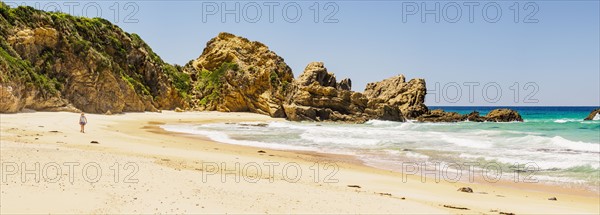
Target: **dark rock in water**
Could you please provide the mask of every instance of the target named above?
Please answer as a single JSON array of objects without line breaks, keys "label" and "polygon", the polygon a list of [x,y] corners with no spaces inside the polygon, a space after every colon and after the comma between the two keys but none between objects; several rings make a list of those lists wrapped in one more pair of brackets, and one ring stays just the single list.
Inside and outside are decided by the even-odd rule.
[{"label": "dark rock in water", "polygon": [[475,122],[483,122],[487,119],[485,118],[480,116],[480,113],[476,111],[472,111],[474,112],[468,113],[466,117],[468,121]]},{"label": "dark rock in water", "polygon": [[557,201],[557,198],[555,197],[550,197],[552,198],[548,198],[548,200],[555,201]]},{"label": "dark rock in water", "polygon": [[491,111],[485,116],[485,117],[487,121],[498,122],[511,122],[515,121],[522,122],[523,120],[518,112],[510,109],[496,109]]},{"label": "dark rock in water", "polygon": [[[594,120],[596,118],[598,120],[600,120],[599,117],[600,119],[600,108],[598,109],[596,109],[591,112],[584,120]],[[595,117],[598,116],[597,118]]]},{"label": "dark rock in water", "polygon": [[446,112],[440,109],[436,109],[436,110],[429,111],[429,112],[418,117],[417,116],[417,121],[422,122],[460,122],[465,120],[466,118],[467,117],[456,112]]},{"label": "dark rock in water", "polygon": [[474,122],[483,122],[487,121],[496,122],[502,122],[523,121],[519,113],[513,110],[507,109],[497,109],[493,110],[485,116],[480,116],[478,111],[474,111],[466,115],[462,115],[456,112],[446,112],[440,109],[429,111],[428,112],[416,118],[418,122],[459,122],[468,120]]},{"label": "dark rock in water", "polygon": [[245,126],[260,127],[266,127],[269,125],[266,123],[258,123],[254,124],[246,123],[239,123],[240,126]]},{"label": "dark rock in water", "polygon": [[473,193],[473,189],[469,187],[462,187],[457,190],[457,191],[469,193]]}]

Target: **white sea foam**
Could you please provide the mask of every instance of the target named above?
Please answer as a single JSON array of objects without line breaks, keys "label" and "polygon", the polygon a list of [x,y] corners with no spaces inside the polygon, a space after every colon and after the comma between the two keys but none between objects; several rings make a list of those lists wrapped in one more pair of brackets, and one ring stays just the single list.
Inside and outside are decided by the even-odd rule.
[{"label": "white sea foam", "polygon": [[312,132],[307,132],[309,133],[304,133],[300,135],[302,139],[310,141],[315,143],[328,144],[344,145],[348,146],[352,145],[357,146],[374,145],[380,142],[379,140],[373,139],[360,138],[344,137],[335,136]]},{"label": "white sea foam", "polygon": [[558,120],[554,120],[553,122],[558,123],[576,122],[579,122],[584,120],[578,119],[556,119]]},{"label": "white sea foam", "polygon": [[389,126],[401,124],[403,123],[391,121],[380,120],[370,120],[364,123],[365,125],[382,126]]},{"label": "white sea foam", "polygon": [[255,141],[245,140],[239,140],[233,139],[223,132],[217,131],[209,131],[197,129],[192,126],[170,125],[163,125],[160,127],[168,131],[183,133],[199,135],[204,136],[214,141],[224,143],[249,146],[270,148],[275,149],[300,150],[311,151],[317,151],[317,149],[312,147],[300,146],[286,145],[288,144],[272,143]]},{"label": "white sea foam", "polygon": [[480,138],[475,139],[474,137],[468,138],[458,137],[446,135],[441,135],[440,139],[458,146],[468,147],[475,148],[490,148],[494,145],[491,141]]},{"label": "white sea foam", "polygon": [[408,157],[416,158],[421,159],[429,159],[429,156],[414,152],[408,151],[404,154]]},{"label": "white sea foam", "polygon": [[592,120],[600,120],[600,113],[596,113],[596,114],[593,118]]},{"label": "white sea foam", "polygon": [[[404,123],[372,120],[362,125],[327,123],[270,122],[267,126],[251,126],[221,123],[198,125],[162,125],[165,130],[201,135],[216,141],[225,143],[288,150],[305,150],[352,155],[366,162],[374,164],[384,164],[392,167],[398,164],[398,160],[424,160],[440,162],[463,162],[480,161],[497,162],[510,165],[516,162],[522,164],[534,162],[543,170],[559,168],[566,171],[586,165],[593,169],[599,169],[600,164],[600,143],[572,140],[542,129],[512,129],[512,124],[496,124],[465,122],[461,123]],[[570,124],[559,125],[571,121],[582,121],[577,119],[559,119],[566,121],[548,120],[540,122],[555,126],[574,126]],[[585,121],[589,123],[599,123],[600,121]],[[412,149],[404,151],[398,149]],[[588,125],[580,125],[593,128]],[[255,125],[250,123],[240,123]]]},{"label": "white sea foam", "polygon": [[551,143],[556,145],[562,147],[574,150],[587,151],[591,152],[600,153],[600,144],[596,144],[578,141],[571,141],[559,136],[556,136],[551,138]]}]

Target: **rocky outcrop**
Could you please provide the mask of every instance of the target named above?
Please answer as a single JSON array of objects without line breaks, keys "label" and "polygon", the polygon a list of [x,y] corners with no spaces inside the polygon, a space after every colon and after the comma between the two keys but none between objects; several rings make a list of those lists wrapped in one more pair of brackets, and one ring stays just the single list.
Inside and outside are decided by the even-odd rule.
[{"label": "rocky outcrop", "polygon": [[465,121],[467,117],[466,115],[462,115],[456,112],[446,112],[440,109],[435,109],[437,110],[432,110],[427,113],[417,117],[417,121],[422,122],[458,122]]},{"label": "rocky outcrop", "polygon": [[499,122],[511,122],[515,121],[522,122],[523,120],[521,116],[517,111],[509,109],[497,109],[490,111],[485,117],[486,121]]},{"label": "rocky outcrop", "polygon": [[476,111],[474,111],[466,115],[466,120],[472,122],[482,122],[486,121],[486,118],[481,116],[480,117],[480,113]]},{"label": "rocky outcrop", "polygon": [[314,83],[320,86],[324,87],[328,87],[337,88],[337,84],[335,75],[333,73],[329,73],[325,67],[323,62],[310,62],[306,67],[303,73],[295,81],[296,86],[309,86]]},{"label": "rocky outcrop", "polygon": [[231,112],[251,112],[297,120],[362,122],[373,119],[400,121],[415,119],[426,122],[483,121],[523,121],[517,112],[506,110],[493,111],[484,117],[475,112],[468,115],[449,113],[439,110],[429,111],[425,103],[426,88],[424,79],[413,79],[407,82],[404,76],[400,75],[367,85],[364,93],[353,92],[351,79],[344,79],[338,82],[335,75],[327,70],[322,62],[311,62],[296,80],[284,60],[264,44],[228,33],[221,33],[207,43],[201,55],[184,66],[166,64],[138,35],[128,33],[104,19],[76,17],[61,13],[44,12],[28,7],[10,8],[0,1],[0,89],[0,113],[15,112],[25,109],[60,111],[82,111],[96,113],[115,113],[137,111],[157,111],[161,109],[192,110],[211,110]]},{"label": "rocky outcrop", "polygon": [[405,121],[398,108],[387,104],[384,101],[375,99],[371,100],[361,93],[346,90],[349,86],[350,80],[336,83],[336,78],[333,73],[329,73],[322,62],[313,62],[308,65],[300,76],[293,83],[285,103],[283,106],[288,119],[298,121],[302,120],[321,121],[347,121],[360,123],[372,119],[376,119],[398,121]]},{"label": "rocky outcrop", "polygon": [[126,111],[155,111],[160,108],[169,109],[187,104],[179,86],[185,87],[186,83],[176,85],[175,82],[185,76],[173,66],[165,63],[135,34],[129,34],[107,21],[99,18],[91,18],[75,17],[60,13],[48,13],[28,7],[11,8],[0,2],[0,69],[0,97],[3,101],[0,107],[0,112],[16,112],[25,108],[37,110],[64,110],[103,113],[107,112],[118,113]]},{"label": "rocky outcrop", "polygon": [[468,114],[462,115],[456,112],[446,112],[440,109],[436,109],[438,110],[433,110],[416,118],[420,122],[459,122],[463,121],[478,122],[513,122],[515,121],[522,122],[523,120],[518,112],[508,109],[496,109],[491,111],[485,116],[480,116],[479,112],[475,111]]},{"label": "rocky outcrop", "polygon": [[399,107],[400,110],[405,118],[409,119],[413,119],[426,113],[427,113],[428,109],[425,103],[426,87],[424,79],[413,79],[408,82],[405,81],[405,78],[402,74],[379,82],[371,83],[367,84],[364,94],[369,99],[377,99],[385,102],[389,105]]},{"label": "rocky outcrop", "polygon": [[600,120],[600,108],[598,109],[596,109],[591,112],[584,120]]},{"label": "rocky outcrop", "polygon": [[216,37],[210,40],[199,58],[189,63],[184,69],[186,73],[190,74],[193,83],[193,87],[191,92],[192,100],[191,104],[193,108],[200,110],[213,110],[229,112],[251,112],[269,115],[273,117],[286,117],[282,106],[288,86],[293,80],[293,74],[290,68],[281,57],[276,54],[263,44],[259,42],[253,41],[227,33],[221,33]]},{"label": "rocky outcrop", "polygon": [[352,87],[352,83],[350,79],[348,78],[341,80],[337,86],[338,89],[341,90],[346,90],[351,91]]}]

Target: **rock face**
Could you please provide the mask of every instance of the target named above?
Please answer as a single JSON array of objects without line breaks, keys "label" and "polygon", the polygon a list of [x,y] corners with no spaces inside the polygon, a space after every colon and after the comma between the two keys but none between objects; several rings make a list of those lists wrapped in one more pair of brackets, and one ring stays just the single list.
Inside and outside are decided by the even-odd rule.
[{"label": "rock face", "polygon": [[288,85],[293,81],[293,74],[291,70],[281,57],[272,52],[262,43],[253,41],[227,33],[221,33],[216,37],[210,40],[199,58],[191,62],[184,68],[185,72],[191,75],[193,86],[191,93],[192,97],[192,107],[201,110],[213,110],[229,112],[251,112],[269,115],[273,117],[286,117],[282,106]]},{"label": "rock face", "polygon": [[485,116],[480,116],[479,112],[475,111],[468,114],[462,115],[458,113],[454,112],[446,112],[440,109],[436,109],[417,117],[417,121],[422,122],[459,122],[463,121],[480,122],[513,122],[515,121],[522,122],[523,120],[518,112],[508,109],[496,109],[491,111]]},{"label": "rock face", "polygon": [[389,105],[399,107],[400,110],[405,118],[409,119],[413,119],[428,112],[428,107],[423,103],[425,102],[426,88],[425,81],[422,79],[413,79],[408,82],[405,81],[405,78],[402,74],[379,82],[367,84],[364,94],[369,99],[377,99],[383,101]]},{"label": "rock face", "polygon": [[346,90],[351,91],[352,85],[352,83],[350,79],[348,78],[341,80],[338,85],[337,88],[340,90]]},{"label": "rock face", "polygon": [[158,108],[169,108],[186,105],[179,89],[172,83],[179,74],[173,66],[166,64],[135,34],[129,34],[105,20],[97,18],[92,19],[76,17],[60,13],[52,13],[36,10],[30,7],[10,8],[0,1],[0,71],[0,97],[2,101],[0,112],[16,112],[26,108],[37,110],[79,110],[96,113],[132,111],[154,111]]},{"label": "rock face", "polygon": [[301,120],[322,121],[347,121],[360,123],[372,119],[376,119],[396,121],[404,121],[399,109],[376,99],[370,100],[361,93],[345,90],[350,88],[350,80],[344,81],[337,83],[334,73],[329,73],[322,62],[313,62],[308,65],[300,76],[293,83],[285,103],[283,106],[288,119],[297,121]]},{"label": "rock face", "polygon": [[598,109],[596,109],[591,112],[584,120],[600,120],[600,108]]}]

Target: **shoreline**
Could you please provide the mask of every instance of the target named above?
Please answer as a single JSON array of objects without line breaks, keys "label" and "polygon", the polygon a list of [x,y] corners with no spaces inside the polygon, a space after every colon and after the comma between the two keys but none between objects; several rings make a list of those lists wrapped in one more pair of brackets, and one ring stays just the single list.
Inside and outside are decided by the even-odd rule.
[{"label": "shoreline", "polygon": [[[420,183],[420,177],[408,175],[406,184],[402,182],[402,174],[369,166],[352,156],[310,152],[287,151],[215,142],[196,135],[178,134],[162,130],[159,124],[182,123],[243,122],[253,121],[260,122],[283,120],[260,115],[244,113],[196,112],[177,113],[166,111],[162,113],[132,113],[117,115],[87,115],[91,123],[87,134],[77,134],[77,126],[64,131],[69,124],[75,125],[77,117],[75,113],[53,112],[21,113],[13,115],[2,114],[2,162],[12,161],[13,156],[4,156],[13,153],[12,143],[35,148],[53,147],[86,153],[119,156],[135,160],[149,160],[142,168],[154,168],[169,172],[176,180],[189,179],[189,183],[198,183],[198,187],[207,187],[214,199],[203,200],[208,203],[202,208],[181,203],[179,208],[186,208],[185,212],[291,213],[323,212],[354,213],[384,212],[391,213],[401,211],[408,213],[487,213],[491,211],[517,213],[598,213],[600,209],[597,205],[598,196],[550,186],[504,187],[502,183],[492,184],[433,182]],[[287,182],[284,174],[265,175],[257,171],[243,172],[241,181],[232,184],[229,180],[238,176],[222,176],[209,170],[207,163],[226,164],[227,168],[219,170],[225,172],[236,163],[244,164],[274,162],[286,164],[295,163],[307,173],[295,182]],[[336,183],[326,183],[327,171],[317,177],[311,177],[309,168],[316,163],[336,163],[339,168],[335,175]],[[100,211],[128,213],[146,212],[142,203],[126,207],[106,208],[86,212]],[[148,174],[140,180],[150,187],[165,185],[153,177],[157,174]],[[91,189],[94,196],[121,192],[104,187]],[[19,204],[2,204],[2,212],[16,212]],[[39,211],[73,212],[72,208],[64,206],[50,210],[40,207]],[[18,201],[14,193],[3,193],[2,200]],[[463,186],[472,187],[476,193],[463,193],[455,190]],[[189,189],[184,189],[177,183],[169,183],[170,188],[184,193]],[[12,190],[20,190],[18,183],[3,183],[2,187],[8,186]],[[166,196],[176,202],[185,196]],[[267,202],[258,206],[253,203],[257,198]],[[257,180],[261,187],[249,182],[248,178]],[[73,123],[63,122],[64,118],[74,118]],[[454,209],[443,205],[455,207],[465,207],[470,210]],[[85,156],[74,155],[76,159],[85,160]],[[556,197],[559,201],[548,201],[549,197]],[[234,198],[237,204],[231,205],[229,199]],[[228,202],[229,208],[223,208],[223,202]],[[89,144],[93,140],[97,140],[100,144]],[[352,188],[347,185],[357,185],[362,188]],[[218,190],[229,190],[223,194],[219,194]],[[51,128],[59,132],[49,134]],[[207,176],[208,182],[199,181]],[[44,188],[36,192],[47,192]],[[220,179],[230,179],[224,183]],[[156,209],[161,211],[170,207]],[[5,144],[12,146],[4,149]]]},{"label": "shoreline", "polygon": [[[265,149],[305,155],[325,160],[329,162],[344,163],[342,164],[353,166],[382,174],[389,174],[400,177],[404,174],[400,171],[393,169],[389,169],[375,165],[370,165],[354,155],[349,155],[316,151],[287,149],[280,149],[264,148],[256,146],[252,146],[215,141],[201,134],[191,134],[183,132],[168,131],[158,125],[154,125],[146,128],[152,132],[168,135],[177,135],[194,138],[207,141],[211,141],[218,144],[230,145],[234,146],[245,147],[256,150],[261,150]],[[561,182],[542,182],[530,183],[522,182],[516,183],[510,179],[505,179],[503,174],[501,179],[495,182],[487,182],[481,174],[475,174],[473,181],[460,179],[458,182],[464,185],[475,184],[500,186],[513,189],[522,189],[535,192],[546,192],[550,191],[565,194],[577,195],[589,197],[600,197],[600,191],[596,191],[588,189],[584,186]],[[421,180],[420,171],[415,174],[408,175],[408,177],[413,177],[417,180]],[[435,177],[425,175],[426,180],[435,181]],[[172,123],[170,125],[187,124],[185,123]],[[166,123],[162,123],[159,125],[166,125]],[[269,122],[267,121],[257,121],[260,122]],[[289,157],[291,160],[296,158]],[[196,125],[207,124],[201,123]]]}]

